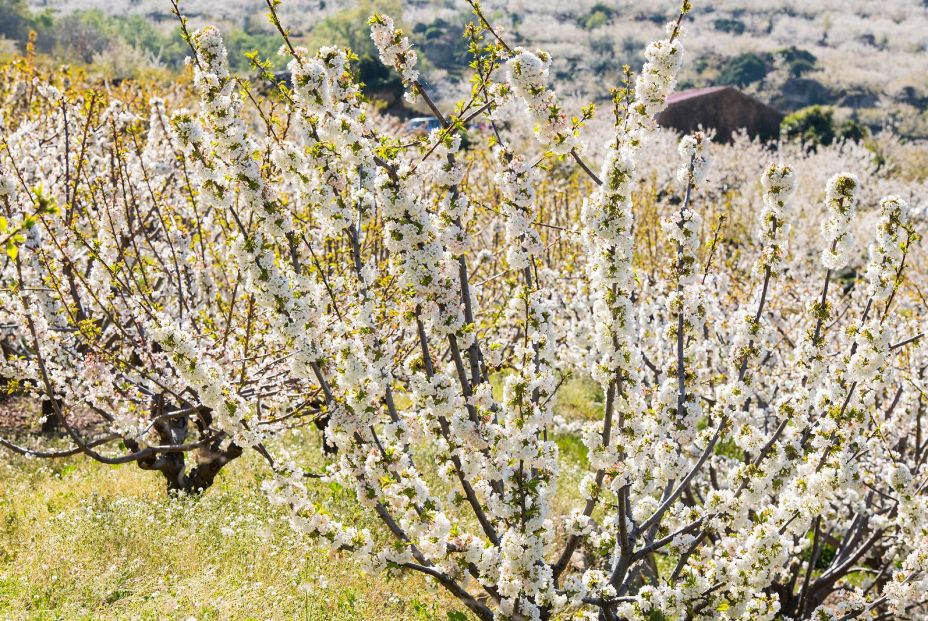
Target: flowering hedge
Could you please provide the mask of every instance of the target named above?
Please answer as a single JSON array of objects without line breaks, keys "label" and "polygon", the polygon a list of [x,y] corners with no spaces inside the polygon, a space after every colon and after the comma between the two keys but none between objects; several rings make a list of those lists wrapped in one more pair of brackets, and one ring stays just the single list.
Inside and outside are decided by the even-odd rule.
[{"label": "flowering hedge", "polygon": [[[425,137],[390,135],[365,101],[346,50],[324,48],[313,53],[291,42],[271,0],[270,15],[282,38],[291,76],[268,102],[230,72],[220,32],[211,26],[189,33],[196,111],[150,99],[148,108],[39,76],[27,61],[8,67],[0,148],[3,361],[0,370],[10,388],[45,400],[73,448],[47,451],[0,439],[8,449],[44,458],[82,453],[105,463],[134,463],[163,474],[171,490],[205,490],[225,463],[253,449],[268,463],[267,494],[288,508],[293,527],[383,572],[422,571],[456,596],[480,619],[800,619],[915,618],[925,614],[928,550],[921,379],[927,364],[919,340],[924,308],[903,285],[917,231],[906,201],[894,195],[881,200],[867,258],[855,245],[863,181],[846,172],[832,177],[824,189],[822,228],[814,249],[793,249],[797,171],[788,163],[749,162],[762,190],[748,240],[725,240],[708,216],[714,189],[711,137],[700,133],[679,140],[677,174],[669,181],[657,224],[641,220],[640,167],[661,140],[656,124],[683,61],[685,5],[664,38],[647,46],[645,67],[613,94],[613,124],[600,142],[603,164],[594,172],[583,130],[594,109],[568,116],[550,82],[548,54],[510,46],[473,2],[475,20],[467,29],[474,70],[472,96],[444,114],[431,98],[418,70],[415,48],[388,16],[373,16],[370,31],[384,63],[401,74],[410,101],[429,107],[442,126]],[[572,163],[592,187],[573,219],[553,224],[537,191]],[[558,391],[570,375],[588,376],[602,387],[601,414],[593,421],[567,421],[556,412]],[[329,481],[349,488],[381,529],[375,533],[316,500],[311,488]],[[323,431],[327,460],[322,470],[309,471],[282,438],[314,421]],[[587,455],[577,503],[560,486],[568,479],[558,439],[579,434]],[[462,149],[462,132],[478,117],[489,123],[487,151]],[[527,117],[535,142],[519,140],[512,115]],[[74,422],[81,412],[100,421],[90,430]]]}]

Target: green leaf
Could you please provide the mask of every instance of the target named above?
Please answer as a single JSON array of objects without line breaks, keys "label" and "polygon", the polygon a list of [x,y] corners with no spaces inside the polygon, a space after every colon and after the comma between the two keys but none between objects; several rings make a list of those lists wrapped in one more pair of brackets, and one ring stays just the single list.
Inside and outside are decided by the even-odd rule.
[{"label": "green leaf", "polygon": [[13,260],[17,259],[18,253],[18,246],[10,240],[6,242],[5,250],[8,257]]}]

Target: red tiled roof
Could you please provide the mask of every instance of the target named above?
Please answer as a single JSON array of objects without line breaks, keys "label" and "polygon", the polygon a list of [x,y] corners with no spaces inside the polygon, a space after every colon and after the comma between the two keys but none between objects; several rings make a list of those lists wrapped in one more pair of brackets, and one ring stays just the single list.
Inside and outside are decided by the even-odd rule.
[{"label": "red tiled roof", "polygon": [[716,86],[714,87],[710,87],[694,89],[684,91],[676,92],[670,95],[667,100],[667,105],[718,92],[732,88],[731,86]]}]

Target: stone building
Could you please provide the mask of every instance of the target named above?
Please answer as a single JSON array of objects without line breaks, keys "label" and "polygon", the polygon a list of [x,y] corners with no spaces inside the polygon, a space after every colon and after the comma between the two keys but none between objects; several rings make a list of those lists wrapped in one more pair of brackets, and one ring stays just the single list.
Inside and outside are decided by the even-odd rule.
[{"label": "stone building", "polygon": [[758,137],[764,140],[777,138],[784,115],[771,107],[731,86],[720,86],[683,91],[675,93],[668,98],[667,108],[657,116],[658,123],[664,127],[674,129],[683,133],[690,133],[700,128],[716,130],[716,141],[728,142],[734,133],[743,129],[752,137]]}]

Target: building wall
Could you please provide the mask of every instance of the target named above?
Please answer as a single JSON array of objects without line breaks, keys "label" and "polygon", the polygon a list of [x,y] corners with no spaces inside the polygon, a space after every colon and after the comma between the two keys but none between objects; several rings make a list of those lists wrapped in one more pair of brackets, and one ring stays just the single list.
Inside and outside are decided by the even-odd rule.
[{"label": "building wall", "polygon": [[734,133],[745,128],[750,136],[765,139],[776,138],[779,134],[779,127],[784,117],[781,113],[734,89],[727,89],[721,91],[698,95],[671,103],[657,118],[659,125],[685,133],[696,131],[699,127],[716,129],[716,140],[723,142],[729,141]]}]

